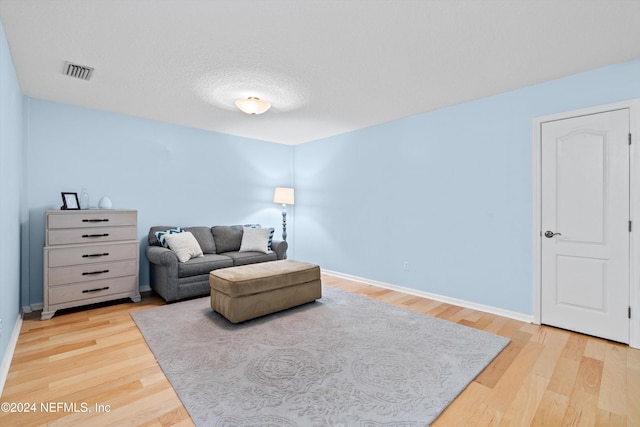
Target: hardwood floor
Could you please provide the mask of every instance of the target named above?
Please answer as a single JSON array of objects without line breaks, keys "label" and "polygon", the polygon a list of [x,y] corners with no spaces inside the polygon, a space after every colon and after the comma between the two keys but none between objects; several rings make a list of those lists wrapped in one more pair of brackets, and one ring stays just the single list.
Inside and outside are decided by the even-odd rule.
[{"label": "hardwood floor", "polygon": [[[433,426],[640,426],[640,351],[615,343],[545,326],[539,326],[330,276],[322,275],[324,284],[367,296],[412,310],[508,337],[513,341],[467,388],[443,413]],[[0,400],[4,405],[0,414],[0,426],[193,426],[191,419],[157,363],[129,313],[165,304],[159,297],[149,293],[137,304],[129,302],[58,314],[51,320],[39,321],[39,313],[25,317],[6,384]],[[21,412],[6,412],[6,404]]]}]

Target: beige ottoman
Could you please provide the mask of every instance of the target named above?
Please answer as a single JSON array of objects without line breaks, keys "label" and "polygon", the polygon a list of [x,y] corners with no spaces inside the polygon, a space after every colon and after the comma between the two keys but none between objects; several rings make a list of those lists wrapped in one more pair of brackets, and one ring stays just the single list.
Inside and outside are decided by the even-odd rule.
[{"label": "beige ottoman", "polygon": [[232,323],[237,323],[300,305],[321,298],[321,290],[320,269],[317,265],[293,260],[281,260],[219,269],[210,272],[209,281],[211,289],[211,308],[221,314]]}]

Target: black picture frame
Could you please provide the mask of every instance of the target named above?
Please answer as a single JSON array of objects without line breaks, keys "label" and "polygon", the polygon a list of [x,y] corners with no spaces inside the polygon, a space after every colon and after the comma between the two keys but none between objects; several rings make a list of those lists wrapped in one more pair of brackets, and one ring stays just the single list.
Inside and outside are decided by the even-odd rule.
[{"label": "black picture frame", "polygon": [[66,210],[80,210],[80,207],[77,193],[73,192],[62,192],[61,194],[63,202],[63,205],[61,209]]}]

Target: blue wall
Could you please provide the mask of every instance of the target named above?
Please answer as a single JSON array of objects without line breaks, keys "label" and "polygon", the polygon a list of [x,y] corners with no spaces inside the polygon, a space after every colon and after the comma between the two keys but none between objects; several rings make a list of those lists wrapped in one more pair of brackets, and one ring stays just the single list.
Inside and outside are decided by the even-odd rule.
[{"label": "blue wall", "polygon": [[22,214],[25,200],[22,196],[23,171],[23,97],[20,90],[2,25],[0,22],[0,193],[2,197],[0,204],[0,223],[3,229],[0,250],[0,318],[2,322],[0,341],[0,363],[4,356],[19,313],[20,303],[21,245]]},{"label": "blue wall", "polygon": [[[302,145],[295,147],[296,220],[295,227],[296,256],[339,272],[526,314],[532,314],[532,118],[545,115],[640,97],[640,59],[538,85]],[[409,262],[409,272],[403,269],[405,260]]]},{"label": "blue wall", "polygon": [[96,205],[102,196],[108,195],[113,203],[113,208],[138,209],[138,233],[141,244],[140,261],[140,285],[149,285],[148,261],[144,255],[149,227],[155,225],[209,225],[255,223],[274,226],[280,233],[281,209],[272,202],[274,187],[292,185],[292,147],[189,128],[138,118],[27,98],[27,147],[29,176],[27,184],[29,225],[29,277],[26,281],[24,305],[42,303],[42,251],[45,241],[45,210],[59,208],[62,203],[60,191],[79,192],[84,186],[88,189],[92,205]]}]

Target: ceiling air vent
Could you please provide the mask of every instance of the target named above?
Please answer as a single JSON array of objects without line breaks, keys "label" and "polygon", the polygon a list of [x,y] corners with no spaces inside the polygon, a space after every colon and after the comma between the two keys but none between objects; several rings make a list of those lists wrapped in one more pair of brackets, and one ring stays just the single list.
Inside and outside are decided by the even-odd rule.
[{"label": "ceiling air vent", "polygon": [[69,62],[65,62],[64,69],[64,74],[68,76],[77,78],[85,80],[89,80],[92,75],[94,68],[75,64]]}]

